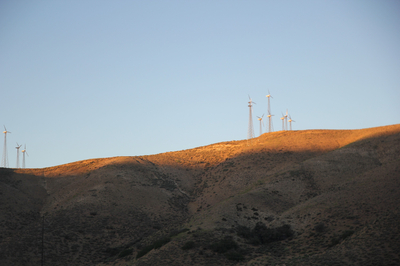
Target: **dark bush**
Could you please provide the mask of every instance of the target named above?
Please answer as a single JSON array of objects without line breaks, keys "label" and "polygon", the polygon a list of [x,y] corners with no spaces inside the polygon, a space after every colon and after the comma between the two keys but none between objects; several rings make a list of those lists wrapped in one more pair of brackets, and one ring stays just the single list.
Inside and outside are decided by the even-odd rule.
[{"label": "dark bush", "polygon": [[189,231],[190,230],[186,228],[182,228],[184,229],[176,230],[172,231],[169,236],[172,237],[179,235],[181,233]]},{"label": "dark bush", "polygon": [[117,256],[121,258],[129,255],[132,255],[133,251],[133,249],[127,249],[123,251]]},{"label": "dark bush", "polygon": [[139,258],[145,255],[153,249],[157,249],[168,243],[171,240],[170,237],[164,237],[160,239],[159,239],[152,244],[147,246],[146,246],[139,251],[136,257],[137,258]]},{"label": "dark bush", "polygon": [[122,248],[118,247],[116,248],[108,248],[104,251],[107,252],[110,256],[114,256],[121,252]]},{"label": "dark bush", "polygon": [[242,226],[237,226],[237,234],[242,237],[249,240],[249,243],[255,245],[265,244],[277,241],[280,241],[293,236],[294,233],[290,226],[291,225],[284,225],[280,227],[274,228],[268,228],[263,222],[258,222],[251,232],[249,228]]},{"label": "dark bush", "polygon": [[330,244],[329,243],[329,247],[332,247],[338,244],[344,240],[345,239],[351,236],[354,232],[353,230],[348,230],[344,231],[340,236],[333,237]]},{"label": "dark bush", "polygon": [[229,236],[226,236],[226,237],[210,245],[210,249],[218,253],[224,253],[228,251],[229,250],[238,248],[238,244]]},{"label": "dark bush", "polygon": [[153,249],[153,245],[148,245],[150,246],[146,246],[143,248],[138,252],[136,257],[137,259],[145,255]]},{"label": "dark bush", "polygon": [[325,224],[321,222],[322,223],[318,223],[314,228],[317,233],[321,233],[325,231],[326,229],[326,228]]},{"label": "dark bush", "polygon": [[251,229],[248,227],[240,225],[238,225],[236,229],[237,235],[243,238],[248,239],[249,239],[253,237]]},{"label": "dark bush", "polygon": [[229,260],[239,261],[243,261],[245,259],[243,255],[239,252],[234,250],[230,250],[225,253],[225,257]]},{"label": "dark bush", "polygon": [[170,242],[171,238],[169,237],[164,237],[158,240],[153,243],[153,248],[157,249],[161,247],[169,242]]},{"label": "dark bush", "polygon": [[347,239],[346,238],[351,236],[352,234],[353,236],[354,230],[347,230],[343,232],[341,236],[341,240]]},{"label": "dark bush", "polygon": [[194,241],[190,241],[186,242],[182,247],[182,250],[187,250],[192,249],[195,245]]},{"label": "dark bush", "polygon": [[275,240],[277,241],[284,240],[293,236],[294,235],[294,231],[292,230],[290,225],[285,224],[280,227],[276,228],[277,232],[277,234]]}]

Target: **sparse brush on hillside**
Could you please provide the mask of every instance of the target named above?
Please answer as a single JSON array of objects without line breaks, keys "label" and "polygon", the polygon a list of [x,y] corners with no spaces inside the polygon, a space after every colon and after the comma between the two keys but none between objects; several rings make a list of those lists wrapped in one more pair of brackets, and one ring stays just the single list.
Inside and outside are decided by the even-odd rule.
[{"label": "sparse brush on hillside", "polygon": [[273,228],[268,228],[263,222],[258,222],[253,229],[243,226],[239,225],[236,229],[237,235],[244,238],[248,240],[249,243],[254,245],[267,244],[272,242],[284,240],[293,236],[295,232],[291,228],[291,226],[286,224],[279,227]]},{"label": "sparse brush on hillside", "polygon": [[43,239],[43,252],[46,265],[94,265],[98,266],[127,265],[143,266],[154,265],[235,265],[238,261],[243,265],[294,265],[298,266],[319,265],[400,265],[398,253],[400,249],[400,167],[400,124],[386,127],[357,130],[315,130],[267,133],[251,141],[226,142],[183,151],[145,156],[103,158],[41,169],[0,169],[0,265],[39,265],[41,261],[41,246],[37,239]]}]

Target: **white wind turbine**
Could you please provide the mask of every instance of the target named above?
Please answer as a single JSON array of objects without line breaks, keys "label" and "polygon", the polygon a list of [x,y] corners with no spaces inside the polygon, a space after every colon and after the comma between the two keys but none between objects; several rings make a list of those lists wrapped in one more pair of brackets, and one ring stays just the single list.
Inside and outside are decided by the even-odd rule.
[{"label": "white wind turbine", "polygon": [[284,132],[285,128],[284,124],[285,118],[285,117],[282,112],[282,117],[280,118],[282,121],[282,129]]},{"label": "white wind turbine", "polygon": [[270,112],[269,112],[267,116],[269,121],[269,131],[267,132],[271,133],[272,131],[272,122],[271,117],[275,115],[271,115]]},{"label": "white wind turbine", "polygon": [[248,139],[250,139],[254,138],[254,130],[252,118],[252,105],[257,103],[252,101],[252,100],[249,95],[249,100],[248,104],[249,102],[248,108],[249,106],[249,118],[248,135]]},{"label": "white wind turbine", "polygon": [[285,130],[288,130],[288,126],[287,122],[289,121],[287,121],[288,115],[288,108],[286,111],[286,114],[284,115],[285,119]]},{"label": "white wind turbine", "polygon": [[2,132],[5,134],[4,137],[4,145],[2,161],[2,167],[8,167],[8,161],[7,148],[7,144],[6,137],[8,133],[12,133],[9,131],[8,132],[6,128],[4,124],[4,128],[5,130]]},{"label": "white wind turbine", "polygon": [[26,143],[24,146],[24,149],[21,151],[23,155],[23,159],[22,168],[25,168],[25,154],[29,156],[26,149]]},{"label": "white wind turbine", "polygon": [[260,120],[260,137],[262,134],[262,124],[263,126],[262,120],[264,115],[263,113],[262,117],[258,117],[257,115],[259,122]]},{"label": "white wind turbine", "polygon": [[270,98],[274,98],[270,95],[269,89],[268,91],[268,95],[265,96],[268,98],[268,114],[267,116],[269,120],[269,132],[268,130],[269,134],[272,130],[271,131],[272,123],[271,116],[274,116],[272,115],[271,115],[270,100]]},{"label": "white wind turbine", "polygon": [[289,117],[290,130],[292,130],[292,122],[297,122],[293,120],[292,121],[290,114]]},{"label": "white wind turbine", "polygon": [[17,150],[17,155],[16,168],[19,168],[19,150],[22,145],[19,145],[18,142],[16,147],[15,147]]}]

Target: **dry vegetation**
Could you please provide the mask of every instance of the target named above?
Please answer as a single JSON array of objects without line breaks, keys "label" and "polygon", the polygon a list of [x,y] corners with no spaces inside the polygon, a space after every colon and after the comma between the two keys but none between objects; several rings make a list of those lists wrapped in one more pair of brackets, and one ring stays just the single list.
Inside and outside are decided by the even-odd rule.
[{"label": "dry vegetation", "polygon": [[250,141],[230,141],[183,151],[136,157],[119,157],[87,160],[43,169],[0,169],[0,265],[39,265],[41,261],[42,228],[44,220],[44,265],[284,265],[400,265],[400,259],[400,178],[400,125],[357,130],[317,130],[276,132],[263,135]]}]

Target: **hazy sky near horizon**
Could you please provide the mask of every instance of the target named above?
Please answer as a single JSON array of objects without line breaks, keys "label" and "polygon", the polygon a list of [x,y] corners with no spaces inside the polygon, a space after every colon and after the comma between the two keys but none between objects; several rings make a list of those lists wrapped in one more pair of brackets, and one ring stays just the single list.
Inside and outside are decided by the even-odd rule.
[{"label": "hazy sky near horizon", "polygon": [[294,130],[317,129],[359,129],[400,123],[400,1],[391,0],[265,1],[174,1],[99,1],[95,0],[33,1],[0,1],[0,125],[13,133],[7,135],[7,147],[9,167],[16,167],[16,142],[27,145],[26,167],[32,168],[52,166],[92,158],[145,155],[192,148],[224,141],[247,139],[249,121],[248,94],[256,103],[253,109],[254,132],[257,137],[260,131],[257,116],[267,115],[267,95],[270,90],[274,131],[282,130],[280,115],[287,110],[292,117]]}]

